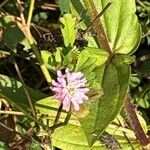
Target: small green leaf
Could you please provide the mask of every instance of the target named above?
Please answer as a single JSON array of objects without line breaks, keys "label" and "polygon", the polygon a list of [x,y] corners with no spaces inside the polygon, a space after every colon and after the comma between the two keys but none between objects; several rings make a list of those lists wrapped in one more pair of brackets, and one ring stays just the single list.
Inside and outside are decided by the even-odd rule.
[{"label": "small green leaf", "polygon": [[136,74],[131,74],[130,81],[130,85],[131,89],[133,89],[137,87],[140,83],[141,82],[140,77]]},{"label": "small green leaf", "polygon": [[46,12],[40,12],[38,13],[33,17],[33,21],[38,22],[40,22],[42,20],[46,20],[48,17],[48,13]]},{"label": "small green leaf", "polygon": [[135,101],[140,107],[145,108],[150,108],[150,88],[148,87],[143,88],[143,89],[139,87],[135,93],[134,96]]},{"label": "small green leaf", "polygon": [[[87,12],[87,10],[84,6],[83,4],[83,0],[81,1],[82,0],[77,1],[73,0],[69,0],[70,2],[70,6],[72,15],[76,16],[80,21],[78,21],[78,28],[81,29],[85,29],[90,25],[91,21],[90,17]],[[95,37],[91,36],[89,36],[89,31],[88,33],[84,35],[84,37],[88,42],[88,47],[97,47],[98,49],[97,41],[96,43]]]},{"label": "small green leaf", "polygon": [[24,50],[30,49],[31,48],[28,42],[23,33],[10,18],[4,17],[2,18],[0,18],[0,27],[3,27],[4,29],[4,44],[11,50],[15,50],[17,46],[18,43],[23,44],[25,46]]},{"label": "small green leaf", "polygon": [[71,47],[72,46],[74,42],[76,37],[77,29],[75,29],[76,22],[76,18],[74,17],[70,14],[64,14],[64,16],[60,18],[60,21],[62,24],[61,30],[63,35],[64,41],[65,46],[67,47]]},{"label": "small green leaf", "polygon": [[98,88],[101,89],[101,83],[105,66],[105,64],[108,58],[108,53],[98,48],[86,47],[85,47],[78,56],[77,62],[75,70],[83,72],[85,77],[87,78],[88,84],[90,84],[90,86],[95,87],[98,91]]},{"label": "small green leaf", "polygon": [[12,20],[10,18],[4,17],[0,17],[0,27],[1,27],[5,28],[10,26],[11,24],[12,26]]},{"label": "small green leaf", "polygon": [[0,149],[3,150],[8,150],[8,148],[5,143],[4,143],[0,141]]},{"label": "small green leaf", "polygon": [[56,52],[54,52],[55,57],[55,61],[58,63],[61,63],[62,60],[61,55],[62,47],[61,49],[60,47],[56,49]]},{"label": "small green leaf", "polygon": [[[69,51],[65,56],[64,54],[64,58],[63,65],[66,66],[67,66],[73,63],[78,57],[79,51],[75,48],[74,48],[70,50]],[[70,67],[69,66],[69,68],[70,68]]]},{"label": "small green leaf", "polygon": [[96,66],[100,66],[106,62],[108,58],[108,53],[105,51],[98,48],[89,47],[85,47],[83,51],[82,50],[79,56],[78,55],[78,60],[76,66],[76,70],[78,70],[82,65],[82,69],[85,65],[86,68],[86,65],[85,64],[88,59],[92,59],[91,60],[94,64]]},{"label": "small green leaf", "polygon": [[42,61],[43,59],[45,66],[46,64],[46,67],[50,69],[51,67],[52,61],[53,63],[53,58],[51,53],[45,50],[42,50],[41,53]]}]

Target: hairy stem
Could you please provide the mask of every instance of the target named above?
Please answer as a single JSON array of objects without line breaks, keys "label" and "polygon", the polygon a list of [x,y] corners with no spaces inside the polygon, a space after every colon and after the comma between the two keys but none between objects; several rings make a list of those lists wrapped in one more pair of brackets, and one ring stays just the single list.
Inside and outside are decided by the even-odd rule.
[{"label": "hairy stem", "polygon": [[128,121],[130,125],[134,131],[135,134],[137,138],[143,146],[144,146],[150,143],[150,141],[145,134],[143,130],[137,117],[136,113],[132,104],[130,101],[130,97],[127,97],[125,101],[124,107],[125,115],[126,113],[126,117],[127,123]]},{"label": "hairy stem", "polygon": [[[112,51],[109,45],[109,42],[107,36],[105,32],[100,18],[99,19],[96,23],[93,24],[94,29],[97,34],[97,39],[99,44],[101,48],[102,49],[106,51],[111,55],[112,53]],[[83,0],[86,8],[88,12],[89,13],[92,20],[94,20],[99,15],[97,11],[94,3],[93,0]]]}]

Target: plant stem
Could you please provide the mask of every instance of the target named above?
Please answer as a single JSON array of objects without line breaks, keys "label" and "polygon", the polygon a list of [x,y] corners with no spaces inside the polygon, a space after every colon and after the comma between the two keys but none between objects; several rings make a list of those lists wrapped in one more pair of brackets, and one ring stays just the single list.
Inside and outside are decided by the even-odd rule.
[{"label": "plant stem", "polygon": [[[0,114],[7,115],[11,115],[22,116],[26,115],[22,112],[20,111],[15,111],[7,110],[9,111],[5,110],[0,110]],[[38,118],[39,117],[43,115],[46,117],[44,118],[50,118],[54,120],[56,117],[55,115],[49,115],[49,113],[40,113],[42,114],[38,113],[37,114]],[[70,120],[76,121],[78,119],[76,117],[72,116]],[[66,117],[62,116],[60,116],[60,120],[64,120],[65,119],[66,121]],[[124,131],[126,129],[123,128],[122,130]]]},{"label": "plant stem", "polygon": [[[101,48],[102,49],[106,51],[110,54],[111,57],[112,53],[112,50],[111,50],[107,36],[105,32],[100,18],[99,19],[96,23],[93,24],[94,29],[97,34],[97,39],[99,44]],[[93,0],[83,0],[83,1],[88,12],[92,20],[94,20],[96,17],[97,19],[98,13],[97,11],[94,3]],[[107,5],[109,6],[109,2]],[[111,5],[111,2],[110,3]]]},{"label": "plant stem", "polygon": [[4,1],[0,4],[0,8],[1,8],[10,0],[6,0]]},{"label": "plant stem", "polygon": [[22,23],[23,26],[26,26],[26,22],[23,12],[23,8],[21,4],[20,0],[17,0],[17,4],[16,4],[20,13],[20,16]]},{"label": "plant stem", "polygon": [[39,62],[40,67],[45,77],[47,82],[48,82],[48,85],[50,85],[51,81],[51,77],[48,70],[45,65],[37,48],[33,38],[31,34],[30,30],[27,26],[24,30],[25,32],[25,34],[29,43],[31,46],[34,53],[36,57],[38,62]]},{"label": "plant stem", "polygon": [[50,85],[51,81],[51,77],[48,70],[45,65],[41,57],[40,52],[39,52],[37,47],[36,46],[35,42],[30,31],[30,27],[31,21],[33,15],[33,11],[35,2],[35,0],[30,0],[30,5],[28,17],[26,26],[24,28],[24,30],[23,30],[29,43],[30,44],[33,51],[36,57],[38,62],[39,62],[40,67],[45,77],[47,82],[48,82],[48,85]]},{"label": "plant stem", "polygon": [[53,126],[53,128],[48,128],[51,129],[51,133],[54,133],[55,127],[55,126],[58,122],[60,118],[62,110],[62,106],[63,107],[62,103],[61,103],[58,109],[57,114],[54,121]]},{"label": "plant stem", "polygon": [[113,2],[109,2],[103,9],[92,21],[88,26],[86,29],[84,34],[91,29],[92,25],[94,25],[94,23],[95,23],[99,20],[97,19],[101,19],[100,18],[107,10],[112,3]]},{"label": "plant stem", "polygon": [[15,67],[16,71],[21,82],[25,93],[30,107],[32,111],[33,116],[35,117],[36,116],[36,112],[35,108],[32,103],[32,101],[26,86],[25,84],[22,76],[18,66],[14,58],[13,59],[13,63]]},{"label": "plant stem", "polygon": [[126,118],[127,122],[129,122],[130,125],[134,131],[135,134],[137,138],[143,146],[145,146],[150,143],[150,141],[145,134],[141,126],[136,114],[133,106],[131,102],[130,101],[130,97],[128,96],[125,101],[124,108],[123,112],[124,110],[126,114]]},{"label": "plant stem", "polygon": [[28,16],[27,22],[27,26],[30,26],[31,21],[33,13],[34,8],[35,0],[30,0],[30,4]]}]

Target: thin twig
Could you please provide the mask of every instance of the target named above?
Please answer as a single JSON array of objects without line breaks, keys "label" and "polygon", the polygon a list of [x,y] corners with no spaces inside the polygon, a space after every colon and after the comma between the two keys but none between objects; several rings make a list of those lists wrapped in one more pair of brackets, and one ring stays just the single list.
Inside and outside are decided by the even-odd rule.
[{"label": "thin twig", "polygon": [[0,8],[1,8],[10,0],[6,0],[4,1],[0,4]]},{"label": "thin twig", "polygon": [[[130,145],[132,150],[136,150],[135,149],[132,144],[130,139],[128,137],[126,133],[127,132],[122,131],[124,135],[124,136],[127,140],[129,144]],[[124,127],[118,117],[117,119],[118,121],[120,126],[124,128]]]},{"label": "thin twig", "polygon": [[103,9],[92,21],[88,26],[85,31],[84,34],[86,33],[91,29],[92,25],[94,25],[101,16],[104,15],[104,14],[108,8],[109,8],[112,3],[113,2],[109,2]]},{"label": "thin twig", "polygon": [[[61,103],[58,109],[57,114],[54,121],[53,126],[54,127],[58,122],[59,121],[62,110],[63,105],[61,104],[63,103]],[[56,128],[51,128],[51,132],[53,133],[55,129]]]},{"label": "thin twig", "polygon": [[20,13],[20,17],[22,21],[22,25],[25,26],[26,26],[26,22],[23,12],[23,8],[21,4],[20,0],[17,0],[17,6]]},{"label": "thin twig", "polygon": [[4,124],[5,123],[0,122],[0,126],[1,126],[6,129],[12,132],[16,132],[16,131],[10,128]]},{"label": "thin twig", "polygon": [[12,111],[0,110],[0,114],[4,114],[15,115],[26,115],[22,112],[16,111]]},{"label": "thin twig", "polygon": [[62,102],[58,110],[56,117],[54,121],[54,125],[58,123],[62,110],[63,104],[62,106]]},{"label": "thin twig", "polygon": [[32,111],[33,116],[36,116],[36,112],[34,107],[32,103],[32,101],[27,88],[25,84],[22,76],[18,66],[14,58],[13,59],[13,63],[15,67],[16,71],[21,82],[25,93],[30,107]]},{"label": "thin twig", "polygon": [[36,30],[36,28],[45,32],[50,32],[50,30],[36,24],[32,23],[30,24],[33,26]]},{"label": "thin twig", "polygon": [[[22,112],[18,111],[12,111],[0,110],[0,114],[5,114],[12,115],[23,116],[26,115]],[[53,119],[57,117],[55,116],[49,115],[48,113],[44,113],[40,114],[42,113],[37,113],[37,116],[41,116],[44,115],[48,118]],[[77,119],[74,115],[73,117],[72,115],[71,120],[77,120]],[[61,116],[60,119],[65,119],[66,117]]]}]

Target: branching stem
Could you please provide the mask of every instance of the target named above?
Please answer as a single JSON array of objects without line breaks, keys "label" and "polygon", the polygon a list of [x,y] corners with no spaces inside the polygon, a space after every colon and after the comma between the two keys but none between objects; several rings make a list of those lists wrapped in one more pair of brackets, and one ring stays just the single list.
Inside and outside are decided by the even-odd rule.
[{"label": "branching stem", "polygon": [[17,0],[18,4],[18,8],[20,12],[20,16],[22,23],[22,24],[18,22],[19,23],[17,23],[20,29],[22,30],[26,37],[36,57],[42,71],[49,86],[51,82],[51,77],[48,70],[43,61],[41,57],[40,52],[39,52],[34,39],[30,31],[30,27],[31,21],[33,14],[34,7],[35,1],[36,0],[31,0],[30,3],[29,13],[28,15],[27,24],[24,18],[24,16],[21,8],[22,8],[20,1],[21,0]]}]

